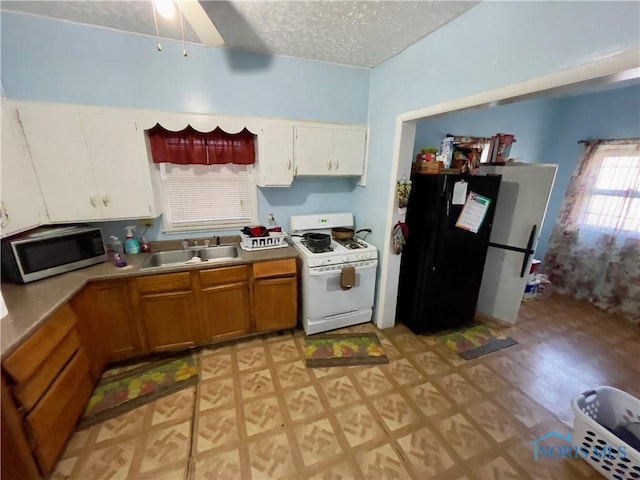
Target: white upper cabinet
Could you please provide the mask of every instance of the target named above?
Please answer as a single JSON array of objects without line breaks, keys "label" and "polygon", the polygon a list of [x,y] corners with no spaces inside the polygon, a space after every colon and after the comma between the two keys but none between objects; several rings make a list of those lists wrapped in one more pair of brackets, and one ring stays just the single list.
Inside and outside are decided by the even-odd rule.
[{"label": "white upper cabinet", "polygon": [[366,144],[366,127],[330,126],[296,126],[294,143],[295,159],[294,174],[302,176],[361,176],[364,172]]},{"label": "white upper cabinet", "polygon": [[366,140],[366,129],[349,129],[337,128],[333,130],[333,137],[334,163],[333,168],[334,174],[341,175],[358,176],[363,175],[365,162]]},{"label": "white upper cabinet", "polygon": [[144,136],[144,132],[138,130],[134,121],[124,116],[96,113],[99,109],[82,112],[78,106],[58,106],[35,104],[20,104],[19,113],[49,216],[50,222],[68,222],[149,217],[156,216]]},{"label": "white upper cabinet", "polygon": [[273,187],[290,186],[293,180],[294,173],[293,156],[293,124],[270,122],[264,124],[259,130],[257,142],[257,165],[256,182],[258,186],[265,187]]},{"label": "white upper cabinet", "polygon": [[144,131],[136,125],[135,121],[125,117],[109,114],[80,113],[81,121],[94,177],[96,181],[96,190],[102,210],[105,219],[155,217],[155,213]]},{"label": "white upper cabinet", "polygon": [[1,186],[1,224],[0,233],[2,237],[35,227],[47,222],[44,204],[37,179],[17,117],[16,108],[2,101],[1,168],[0,172]]}]

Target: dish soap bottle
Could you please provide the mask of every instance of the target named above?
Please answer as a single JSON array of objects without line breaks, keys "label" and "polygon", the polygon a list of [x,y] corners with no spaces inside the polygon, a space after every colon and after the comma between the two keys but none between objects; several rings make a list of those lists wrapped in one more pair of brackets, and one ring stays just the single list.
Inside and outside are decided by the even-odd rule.
[{"label": "dish soap bottle", "polygon": [[133,232],[137,229],[134,225],[125,227],[126,235],[124,245],[125,253],[129,255],[135,254],[139,254],[141,249],[139,241],[134,237]]},{"label": "dish soap bottle", "polygon": [[141,235],[140,242],[141,252],[144,253],[149,253],[151,250],[150,244],[149,244],[144,235],[142,237]]},{"label": "dish soap bottle", "polygon": [[122,259],[122,254],[124,253],[123,246],[118,237],[113,235],[110,237],[112,241],[111,245],[111,249],[113,252],[113,262],[116,267],[123,267],[128,264]]}]

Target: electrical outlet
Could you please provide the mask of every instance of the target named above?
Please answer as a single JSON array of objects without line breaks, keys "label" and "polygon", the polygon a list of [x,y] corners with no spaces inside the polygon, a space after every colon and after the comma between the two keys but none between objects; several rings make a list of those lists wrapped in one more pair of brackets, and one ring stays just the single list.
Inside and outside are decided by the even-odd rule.
[{"label": "electrical outlet", "polygon": [[141,227],[150,228],[153,226],[153,220],[151,219],[142,219],[138,222]]}]

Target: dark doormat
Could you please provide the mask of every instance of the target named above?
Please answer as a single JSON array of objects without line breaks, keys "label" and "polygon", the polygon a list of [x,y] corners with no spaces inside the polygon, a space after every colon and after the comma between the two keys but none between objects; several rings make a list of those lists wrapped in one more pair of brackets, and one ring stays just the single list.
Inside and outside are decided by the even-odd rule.
[{"label": "dark doormat", "polygon": [[166,357],[152,361],[133,369],[128,370],[118,374],[103,377],[93,392],[86,409],[78,425],[79,430],[84,429],[127,412],[158,399],[195,384],[198,380],[198,369],[194,357],[190,353],[185,355]]},{"label": "dark doormat", "polygon": [[334,334],[314,335],[305,339],[305,359],[307,367],[322,367],[368,365],[389,363],[379,339],[375,333],[356,333],[352,334]]},{"label": "dark doormat", "polygon": [[519,343],[512,338],[492,329],[485,325],[479,325],[438,337],[438,339],[465,359],[469,360]]}]

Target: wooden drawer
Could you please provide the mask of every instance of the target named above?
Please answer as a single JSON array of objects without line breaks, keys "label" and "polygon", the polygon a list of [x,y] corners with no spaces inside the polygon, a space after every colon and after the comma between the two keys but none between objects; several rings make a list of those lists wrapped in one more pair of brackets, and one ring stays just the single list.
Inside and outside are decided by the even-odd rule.
[{"label": "wooden drawer", "polygon": [[200,283],[203,285],[213,285],[237,283],[246,281],[247,277],[247,266],[235,266],[233,267],[229,267],[207,270],[203,270],[199,272],[200,278]]},{"label": "wooden drawer", "polygon": [[84,350],[80,348],[32,411],[26,418],[30,433],[35,443],[35,453],[43,469],[47,473],[51,470],[66,441],[72,432],[78,419],[83,412],[92,390],[92,383],[89,371],[89,363]]},{"label": "wooden drawer", "polygon": [[[41,369],[43,365],[59,347],[59,345],[76,325],[76,317],[69,305],[65,305],[57,312],[13,353],[6,358],[2,364],[5,370],[17,385],[25,383]],[[59,365],[62,367],[71,354]],[[68,351],[68,347],[62,347],[62,351]],[[55,355],[60,356],[61,351]]]},{"label": "wooden drawer", "polygon": [[167,274],[142,277],[136,279],[137,288],[140,293],[151,293],[184,290],[191,290],[191,284],[189,272],[183,272],[179,273]]},{"label": "wooden drawer", "polygon": [[296,272],[296,263],[295,258],[275,261],[258,263],[253,264],[253,274],[254,278],[274,277],[295,274]]},{"label": "wooden drawer", "polygon": [[76,328],[73,328],[63,339],[40,367],[26,382],[16,385],[13,390],[16,397],[27,413],[29,412],[42,396],[69,360],[80,347],[80,338]]}]

